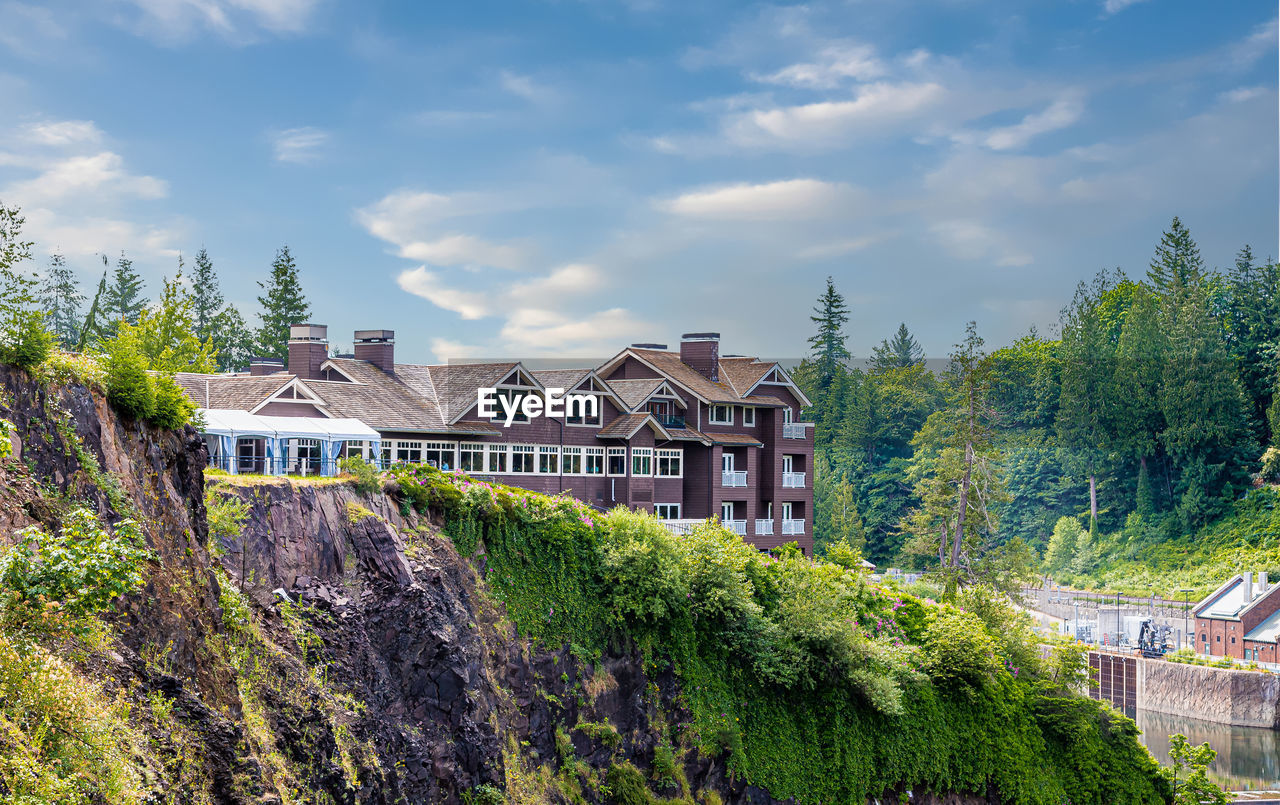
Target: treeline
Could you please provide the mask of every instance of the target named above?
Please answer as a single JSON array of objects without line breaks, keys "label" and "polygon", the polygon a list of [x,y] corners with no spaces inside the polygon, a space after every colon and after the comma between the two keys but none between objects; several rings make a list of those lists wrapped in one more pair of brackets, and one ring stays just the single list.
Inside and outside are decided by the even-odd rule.
[{"label": "treeline", "polygon": [[1263,445],[1276,442],[1280,429],[1277,364],[1280,345],[1280,268],[1243,247],[1227,271],[1208,270],[1187,228],[1176,217],[1161,239],[1143,280],[1131,279],[1118,269],[1081,285],[1061,316],[1061,338],[1046,338],[1034,330],[1007,347],[987,351],[972,322],[941,373],[926,368],[922,351],[904,324],[876,348],[866,369],[851,366],[844,331],[851,311],[830,281],[815,310],[811,353],[796,374],[814,404],[808,413],[816,423],[815,535],[820,545],[845,540],[878,562],[928,560],[973,574],[1014,572],[1035,565],[1031,549],[1044,549],[1060,518],[1076,518],[1083,536],[1073,539],[1070,561],[1080,573],[1097,561],[1098,533],[1111,532],[1120,543],[1149,544],[1192,531],[1219,516],[1252,485]]}]

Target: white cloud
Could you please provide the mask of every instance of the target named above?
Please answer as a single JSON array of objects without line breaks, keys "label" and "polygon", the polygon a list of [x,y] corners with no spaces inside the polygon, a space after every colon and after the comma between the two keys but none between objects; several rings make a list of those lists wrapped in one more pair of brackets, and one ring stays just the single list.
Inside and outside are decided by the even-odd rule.
[{"label": "white cloud", "polygon": [[546,103],[555,99],[557,95],[553,89],[537,82],[532,77],[505,70],[500,73],[500,84],[505,91],[531,103],[538,104]]},{"label": "white cloud", "polygon": [[859,195],[850,185],[805,178],[761,184],[742,183],[689,192],[659,203],[659,208],[676,215],[693,218],[725,220],[757,220],[802,219],[831,216],[838,213]]},{"label": "white cloud", "polygon": [[397,282],[402,290],[427,300],[438,307],[456,313],[464,319],[469,320],[480,319],[492,314],[491,299],[486,293],[478,291],[468,291],[448,286],[439,274],[430,270],[425,266],[420,266],[414,269],[405,270],[398,275]]},{"label": "white cloud", "polygon": [[167,196],[167,183],[154,177],[133,175],[124,170],[122,156],[112,152],[101,152],[96,154],[70,157],[54,161],[39,175],[31,179],[10,184],[3,190],[6,196],[25,205],[40,206],[74,197],[78,202],[90,197],[103,197],[153,199]]},{"label": "white cloud", "polygon": [[744,147],[818,148],[844,145],[856,133],[875,132],[917,117],[940,102],[946,93],[938,83],[900,83],[878,82],[858,87],[852,100],[834,100],[802,105],[759,109],[729,117],[725,122],[725,133],[731,142]]},{"label": "white cloud", "polygon": [[834,89],[849,79],[864,81],[881,77],[886,73],[886,68],[869,45],[832,45],[824,49],[815,61],[793,64],[769,74],[751,76],[759,82],[811,89]]},{"label": "white cloud", "polygon": [[426,261],[435,265],[454,266],[489,266],[508,269],[520,268],[523,263],[523,251],[517,247],[491,243],[476,237],[464,234],[455,234],[429,241],[410,241],[401,245],[398,255],[407,259]]},{"label": "white cloud", "polygon": [[952,136],[958,142],[978,142],[993,150],[1009,150],[1023,148],[1035,137],[1071,126],[1079,120],[1084,110],[1083,96],[1077,92],[1071,92],[1055,101],[1043,111],[1027,115],[1017,124],[995,128],[977,135],[967,132],[960,132]]},{"label": "white cloud", "polygon": [[436,266],[491,267],[512,270],[523,268],[527,261],[526,247],[518,245],[494,243],[471,234],[445,231],[447,220],[475,214],[485,209],[486,202],[476,195],[450,196],[428,192],[403,190],[389,194],[379,201],[356,212],[357,221],[371,234],[396,246],[398,255],[407,259],[426,262]]},{"label": "white cloud", "polygon": [[91,121],[75,120],[35,123],[27,125],[23,131],[23,138],[33,144],[48,146],[70,146],[82,144],[94,144],[103,140],[103,132]]},{"label": "white cloud", "polygon": [[936,223],[931,227],[931,232],[944,248],[955,258],[972,261],[989,259],[999,266],[1023,266],[1033,262],[1031,255],[1013,246],[1006,237],[977,221],[971,220],[949,220]]},{"label": "white cloud", "polygon": [[62,53],[67,32],[53,11],[47,8],[15,2],[0,3],[0,18],[5,22],[0,27],[0,44],[19,56],[32,59],[56,57]]},{"label": "white cloud", "polygon": [[897,233],[881,233],[862,237],[818,243],[804,248],[795,254],[797,259],[806,260],[822,260],[846,256],[863,250],[887,239]]},{"label": "white cloud", "polygon": [[1224,93],[1220,96],[1221,100],[1231,103],[1242,103],[1263,96],[1268,92],[1267,88],[1260,86],[1242,87]]},{"label": "white cloud", "polygon": [[274,160],[296,164],[304,164],[316,161],[331,139],[329,133],[312,127],[298,127],[271,132]]},{"label": "white cloud", "polygon": [[1148,1],[1146,0],[1104,0],[1103,7],[1105,15],[1113,15],[1131,6]]},{"label": "white cloud", "polygon": [[138,17],[126,24],[139,34],[168,42],[186,40],[201,30],[208,30],[229,39],[250,42],[262,31],[278,34],[299,34],[307,29],[320,0],[128,0],[139,12]]}]

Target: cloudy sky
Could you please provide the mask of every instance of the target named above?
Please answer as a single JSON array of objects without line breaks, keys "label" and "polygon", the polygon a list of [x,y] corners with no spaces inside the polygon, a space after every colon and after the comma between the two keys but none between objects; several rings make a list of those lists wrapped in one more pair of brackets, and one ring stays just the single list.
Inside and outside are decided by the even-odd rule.
[{"label": "cloudy sky", "polygon": [[330,324],[333,343],[347,346],[352,328],[395,328],[402,360],[559,354],[604,355],[633,340],[674,342],[686,330],[720,330],[727,350],[784,357],[802,354],[813,300],[830,274],[852,304],[851,349],[861,355],[905,320],[933,356],[945,353],[971,318],[991,343],[1005,343],[1034,325],[1049,331],[1075,283],[1108,266],[1142,274],[1159,234],[1175,214],[1189,224],[1209,264],[1225,265],[1245,242],[1261,255],[1277,254],[1277,30],[1275,2],[876,0],[784,5],[658,0],[545,0],[541,2],[338,3],[334,0],[102,0],[84,3],[0,1],[0,199],[23,206],[41,258],[60,250],[91,284],[102,270],[98,253],[131,255],[153,285],[202,245],[210,251],[228,296],[253,320],[256,286],[281,243],[296,254],[316,322]]}]

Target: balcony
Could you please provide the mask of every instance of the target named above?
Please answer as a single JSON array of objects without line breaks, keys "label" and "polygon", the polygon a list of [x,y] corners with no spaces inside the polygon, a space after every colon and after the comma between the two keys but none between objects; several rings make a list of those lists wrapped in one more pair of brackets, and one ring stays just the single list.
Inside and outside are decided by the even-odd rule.
[{"label": "balcony", "polygon": [[806,473],[788,472],[782,473],[782,486],[785,488],[804,488],[806,480]]},{"label": "balcony", "polygon": [[804,519],[784,519],[782,522],[782,535],[803,535],[805,532],[805,523]]},{"label": "balcony", "polygon": [[783,438],[792,439],[806,439],[806,429],[813,423],[784,423],[782,427],[782,434]]},{"label": "balcony", "polygon": [[659,521],[674,534],[679,535],[688,535],[694,527],[705,522],[705,520],[697,519],[667,519]]},{"label": "balcony", "polygon": [[755,522],[755,535],[773,535],[773,519],[757,519]]},{"label": "balcony", "polygon": [[652,413],[652,415],[659,424],[665,428],[676,428],[681,429],[686,427],[686,421],[684,415],[672,415]]},{"label": "balcony", "polygon": [[722,471],[722,486],[727,487],[747,487],[747,471]]},{"label": "balcony", "polygon": [[734,533],[742,536],[746,536],[746,520],[725,520],[721,522],[723,526]]}]

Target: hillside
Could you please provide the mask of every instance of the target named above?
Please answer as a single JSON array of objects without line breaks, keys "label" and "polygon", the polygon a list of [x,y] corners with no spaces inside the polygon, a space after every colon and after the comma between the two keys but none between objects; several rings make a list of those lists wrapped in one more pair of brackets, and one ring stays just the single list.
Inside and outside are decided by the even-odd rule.
[{"label": "hillside", "polygon": [[203,449],[192,430],[164,431],[121,419],[97,392],[72,382],[34,381],[21,371],[0,367],[0,418],[13,423],[15,455],[0,461],[0,572],[7,583],[0,613],[0,795],[28,802],[531,803],[547,802],[860,803],[912,790],[913,802],[1152,803],[1165,801],[1165,785],[1128,720],[1064,690],[1064,664],[1042,663],[1016,617],[994,598],[973,593],[964,610],[869,586],[857,572],[788,555],[764,557],[716,527],[676,540],[652,519],[622,511],[601,516],[574,503],[419,469],[388,478],[304,482],[203,476]]}]

